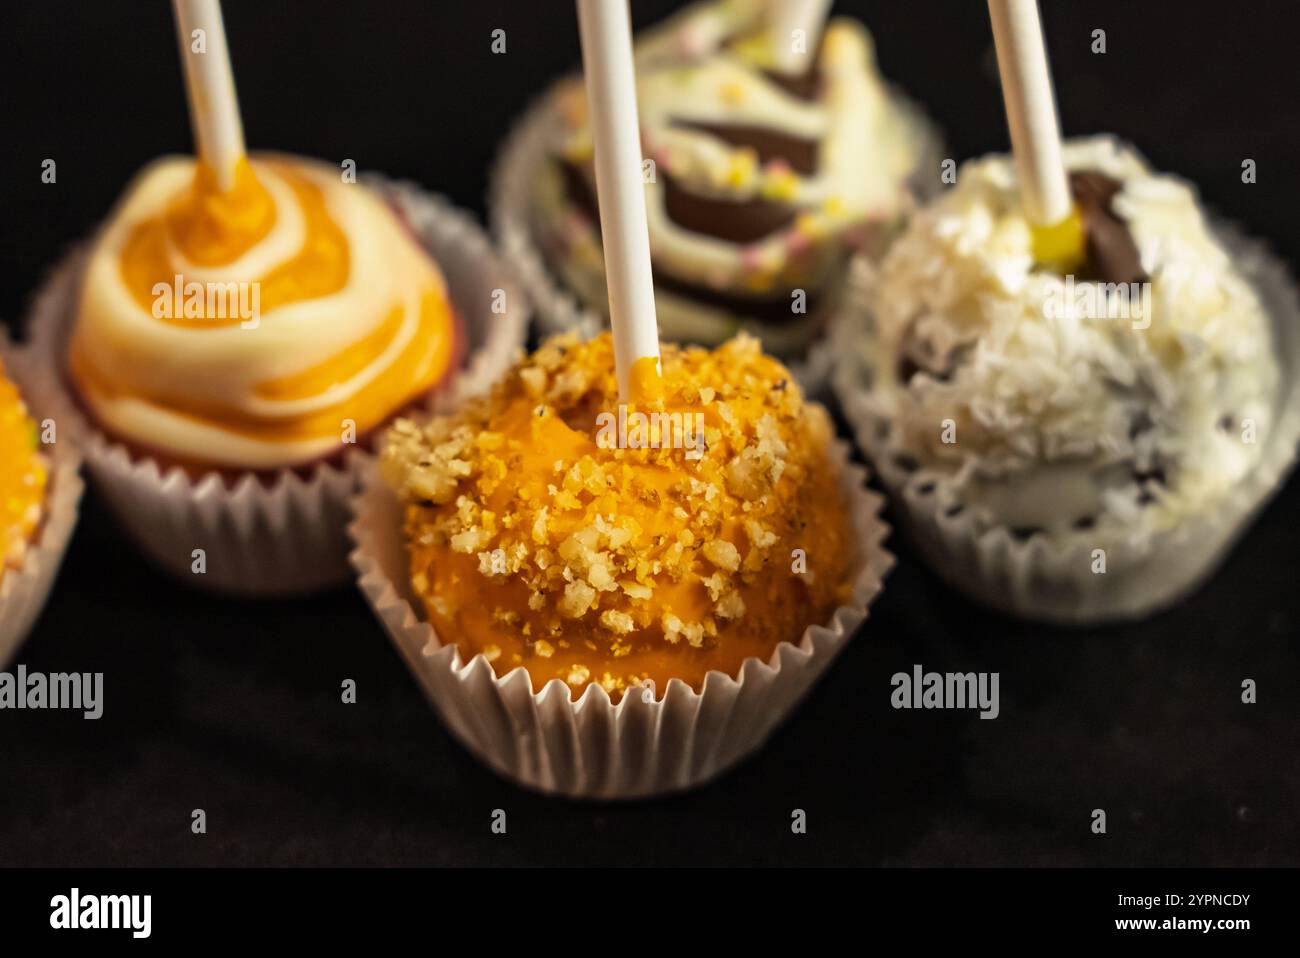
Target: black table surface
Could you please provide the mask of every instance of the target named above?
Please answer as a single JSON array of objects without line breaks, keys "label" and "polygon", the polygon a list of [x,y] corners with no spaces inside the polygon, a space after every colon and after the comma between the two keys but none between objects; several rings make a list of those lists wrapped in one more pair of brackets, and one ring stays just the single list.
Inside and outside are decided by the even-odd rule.
[{"label": "black table surface", "polygon": [[[1213,581],[1174,610],[1131,626],[1068,631],[1019,622],[986,611],[945,588],[898,537],[890,541],[899,561],[865,628],[766,749],[717,782],[688,795],[634,803],[581,803],[535,796],[493,776],[446,734],[358,593],[348,588],[304,601],[244,602],[209,596],[163,577],[130,548],[92,494],[46,612],[17,659],[31,670],[105,673],[105,716],[94,722],[66,713],[0,711],[0,865],[768,863],[957,864],[1295,864],[1300,858],[1300,612],[1295,567],[1300,491],[1294,482],[1268,506]],[[249,143],[408,176],[481,214],[490,163],[511,122],[548,82],[578,62],[576,20],[569,0],[319,3],[308,0],[226,0],[226,20]],[[1294,0],[1211,3],[1046,0],[1044,14],[1066,133],[1114,132],[1137,143],[1157,167],[1194,179],[1208,203],[1269,240],[1292,263],[1300,252]],[[3,215],[0,219],[0,316],[15,327],[49,265],[105,215],[131,174],[154,156],[191,148],[170,9],[166,2],[7,2],[0,14]],[[976,0],[840,0],[874,29],[881,64],[944,128],[953,158],[1007,148],[985,5]],[[1001,673],[1001,717],[981,722],[974,713],[893,711],[889,676],[919,663],[938,671],[990,670]],[[633,0],[636,23],[651,23],[676,3]],[[1108,834],[1091,833],[1092,809],[1107,809]],[[190,832],[192,809],[207,811],[207,835]],[[493,809],[507,811],[507,835],[490,833]],[[791,811],[807,812],[808,834],[791,834]],[[1241,703],[1241,682],[1258,682],[1258,704]],[[57,160],[57,183],[40,183],[43,159]],[[358,703],[341,704],[343,680],[357,681]],[[1241,183],[1244,159],[1257,161],[1258,183]],[[507,53],[489,51],[494,29],[506,30]],[[1106,53],[1091,52],[1095,29],[1106,31]]]}]

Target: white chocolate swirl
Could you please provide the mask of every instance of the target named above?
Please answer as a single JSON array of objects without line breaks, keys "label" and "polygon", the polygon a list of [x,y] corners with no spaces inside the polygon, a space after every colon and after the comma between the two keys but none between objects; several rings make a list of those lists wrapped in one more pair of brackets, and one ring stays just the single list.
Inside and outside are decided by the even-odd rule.
[{"label": "white chocolate swirl", "polygon": [[[346,440],[371,430],[437,383],[452,365],[456,346],[455,322],[442,276],[390,208],[364,186],[344,182],[337,168],[296,158],[270,155],[252,159],[251,169],[275,206],[273,220],[262,235],[227,261],[199,262],[187,255],[170,216],[190,195],[197,168],[190,158],[164,158],[139,174],[96,241],[85,274],[70,352],[70,370],[81,397],[100,425],[113,436],[180,462],[234,468],[269,469],[302,464],[337,451]],[[225,317],[207,307],[200,316],[183,315],[193,293],[204,296],[217,283],[217,303],[230,303]],[[261,305],[254,317],[236,309]],[[172,294],[178,276],[182,297]]]}]

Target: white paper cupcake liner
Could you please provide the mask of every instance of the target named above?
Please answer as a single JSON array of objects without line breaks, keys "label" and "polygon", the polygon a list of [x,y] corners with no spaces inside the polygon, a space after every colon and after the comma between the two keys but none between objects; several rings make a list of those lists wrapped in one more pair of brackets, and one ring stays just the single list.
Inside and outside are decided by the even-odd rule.
[{"label": "white paper cupcake liner", "polygon": [[[44,606],[53,585],[77,521],[79,505],[84,486],[79,474],[81,459],[69,439],[60,439],[53,447],[44,449],[43,454],[49,462],[49,475],[40,525],[20,568],[8,570],[0,580],[0,668],[6,667],[26,638]],[[29,411],[34,417],[42,417],[47,414],[32,402],[25,383],[31,378],[26,355],[8,348],[0,332],[0,353],[11,376],[27,398]]]},{"label": "white paper cupcake liner", "polygon": [[1213,231],[1258,294],[1271,320],[1281,377],[1276,419],[1252,471],[1206,514],[1187,519],[1171,529],[1106,545],[1106,573],[1094,574],[1092,551],[1097,545],[1080,536],[1057,546],[1039,536],[1018,540],[1007,526],[982,522],[969,508],[950,516],[948,509],[957,500],[950,477],[923,468],[910,471],[899,466],[888,419],[877,412],[863,387],[862,346],[868,307],[862,275],[853,285],[852,302],[832,326],[836,362],[831,385],[862,449],[868,454],[898,507],[902,527],[933,568],[954,587],[985,603],[1025,618],[1077,625],[1142,618],[1174,604],[1208,580],[1293,468],[1300,439],[1300,299],[1287,267],[1270,252],[1266,244],[1211,216]]},{"label": "white paper cupcake liner", "polygon": [[352,557],[362,591],[434,707],[457,739],[498,773],[538,791],[587,798],[633,798],[689,789],[712,779],[758,749],[836,657],[865,618],[894,559],[882,545],[889,529],[878,516],[883,500],[865,487],[866,471],[848,462],[849,446],[837,441],[831,452],[831,467],[837,469],[860,549],[850,604],[838,608],[826,625],[811,625],[797,641],[781,643],[766,662],[749,657],[736,677],[710,672],[700,693],[674,678],[657,699],[650,689],[628,691],[616,705],[602,687],[593,683],[573,702],[568,685],[555,678],[536,694],[522,666],[499,678],[481,653],[464,663],[455,642],[445,642],[415,610],[420,606],[410,587],[400,504],[371,463],[363,489],[354,500],[355,518],[349,530],[355,545]]},{"label": "white paper cupcake liner", "polygon": [[[370,446],[355,447],[305,469],[225,474],[210,472],[196,478],[177,466],[169,468],[100,432],[71,395],[65,368],[66,340],[75,311],[84,253],[75,250],[56,270],[36,297],[28,327],[37,363],[31,391],[81,447],[97,489],[131,537],[161,568],[199,587],[232,594],[259,596],[303,594],[342,584],[350,577],[347,556],[348,500],[358,487],[362,463],[370,457]],[[512,363],[525,342],[529,309],[525,295],[476,222],[440,197],[422,192],[417,186],[372,174],[364,179],[402,213],[417,238],[439,264],[462,322],[466,356],[460,371],[427,399],[433,410],[487,387]],[[492,312],[495,289],[506,290],[504,313]]]},{"label": "white paper cupcake liner", "polygon": [[[568,80],[561,80],[534,101],[519,119],[504,142],[491,173],[488,203],[491,230],[505,257],[515,266],[536,310],[537,324],[543,336],[572,330],[587,338],[608,327],[606,315],[589,307],[553,270],[535,240],[535,190],[545,164],[551,160],[550,139],[557,123],[555,91]],[[905,115],[919,142],[918,161],[907,186],[920,203],[939,190],[939,164],[943,148],[941,134],[921,108],[898,90],[891,88],[890,95],[896,109]],[[809,397],[820,396],[828,381],[834,358],[825,334],[815,338],[803,358],[782,358]]]}]

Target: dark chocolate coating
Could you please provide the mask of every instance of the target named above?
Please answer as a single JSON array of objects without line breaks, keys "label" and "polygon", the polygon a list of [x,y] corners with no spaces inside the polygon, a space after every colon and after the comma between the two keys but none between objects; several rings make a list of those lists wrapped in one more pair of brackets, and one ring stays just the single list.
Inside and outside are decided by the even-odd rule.
[{"label": "dark chocolate coating", "polygon": [[[793,314],[789,290],[781,290],[777,296],[751,297],[728,291],[715,290],[696,284],[681,281],[657,270],[654,277],[656,286],[670,293],[734,315],[773,325],[806,318],[804,314]],[[598,232],[600,225],[595,193],[585,172],[568,162],[558,162],[569,201],[586,214]],[[809,289],[806,304],[808,316],[819,312],[820,296],[814,291]]]},{"label": "dark chocolate coating", "polygon": [[796,208],[786,204],[753,199],[740,202],[704,196],[686,191],[670,176],[660,172],[664,185],[665,211],[668,219],[684,229],[738,244],[747,244],[757,241],[790,224],[796,215]]},{"label": "dark chocolate coating", "polygon": [[1122,188],[1122,183],[1099,171],[1075,171],[1069,175],[1070,187],[1083,219],[1086,241],[1087,260],[1084,269],[1083,279],[1108,283],[1127,283],[1144,282],[1147,278],[1141,267],[1139,252],[1127,223],[1114,212],[1112,204],[1114,197]]},{"label": "dark chocolate coating", "polygon": [[[670,220],[685,229],[737,243],[748,243],[762,238],[790,223],[797,212],[793,207],[759,200],[739,202],[702,197],[683,190],[671,177],[661,173],[664,182],[666,213]],[[586,172],[567,162],[560,162],[568,199],[588,216],[599,230],[600,221],[596,195]]]},{"label": "dark chocolate coating", "polygon": [[792,96],[799,99],[812,102],[817,100],[821,92],[822,76],[818,64],[814,63],[805,72],[795,75],[784,74],[777,71],[763,71],[763,76]]}]

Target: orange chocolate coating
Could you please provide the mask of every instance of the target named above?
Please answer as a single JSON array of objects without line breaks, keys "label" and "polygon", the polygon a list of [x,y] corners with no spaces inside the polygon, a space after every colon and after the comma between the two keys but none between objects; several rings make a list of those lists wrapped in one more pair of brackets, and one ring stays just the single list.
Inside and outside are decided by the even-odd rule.
[{"label": "orange chocolate coating", "polygon": [[807,625],[824,623],[848,597],[854,550],[850,523],[827,449],[832,430],[823,408],[806,402],[785,367],[761,353],[756,340],[741,337],[714,349],[663,347],[663,399],[626,409],[621,429],[611,338],[607,334],[587,342],[559,336],[514,368],[489,394],[422,426],[404,419],[394,426],[383,453],[384,474],[406,503],[405,524],[413,586],[441,639],[457,643],[465,659],[482,652],[501,676],[523,665],[537,690],[556,677],[578,694],[590,683],[600,683],[616,700],[628,686],[651,680],[659,694],[673,677],[699,689],[711,669],[735,676],[748,656],[767,660],[781,641],[799,641]]},{"label": "orange chocolate coating", "polygon": [[0,581],[4,578],[7,569],[19,569],[40,521],[47,480],[47,469],[38,451],[36,425],[30,417],[15,386],[6,376],[4,366],[0,363]]},{"label": "orange chocolate coating", "polygon": [[199,473],[216,470],[273,472],[310,466],[342,451],[353,433],[368,433],[425,396],[455,368],[459,338],[447,285],[441,273],[384,195],[344,181],[326,164],[269,154],[239,161],[233,188],[224,191],[209,167],[185,158],[160,159],[137,178],[97,238],[85,270],[68,351],[68,370],[78,396],[98,428],[138,451]]}]

